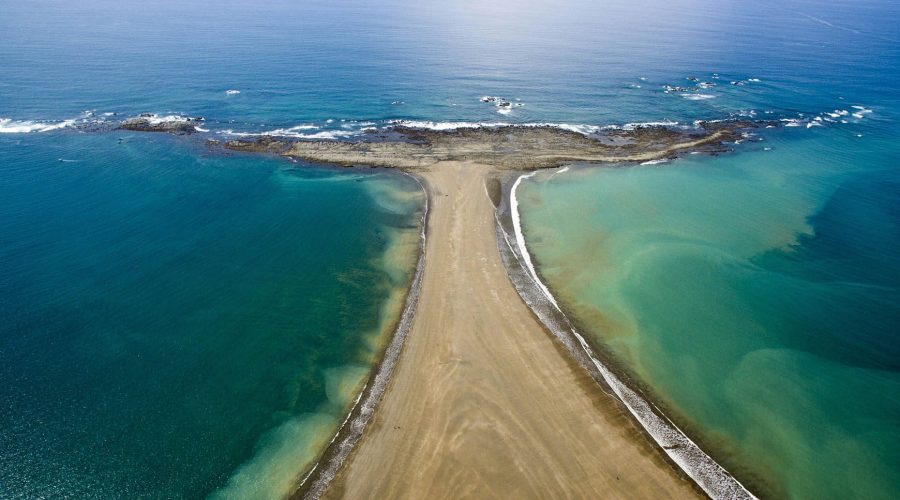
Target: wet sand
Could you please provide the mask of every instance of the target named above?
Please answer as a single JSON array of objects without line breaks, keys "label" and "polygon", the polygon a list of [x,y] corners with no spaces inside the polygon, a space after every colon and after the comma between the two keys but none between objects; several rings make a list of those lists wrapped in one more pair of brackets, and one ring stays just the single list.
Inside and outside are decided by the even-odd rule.
[{"label": "wet sand", "polygon": [[496,246],[494,210],[484,182],[494,167],[472,163],[442,162],[416,170],[428,185],[431,200],[425,266],[416,314],[391,381],[366,432],[324,495],[329,498],[520,498],[527,497],[680,498],[701,496],[693,483],[663,458],[662,452],[643,435],[618,402],[608,395],[551,338],[513,288]]}]

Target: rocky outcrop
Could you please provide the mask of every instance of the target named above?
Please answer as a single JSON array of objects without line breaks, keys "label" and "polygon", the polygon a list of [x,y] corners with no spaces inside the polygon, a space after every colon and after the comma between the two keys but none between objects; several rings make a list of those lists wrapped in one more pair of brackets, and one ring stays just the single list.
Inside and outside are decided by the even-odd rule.
[{"label": "rocky outcrop", "polygon": [[433,130],[398,126],[371,132],[354,141],[326,140],[279,140],[265,136],[252,141],[232,140],[225,143],[224,148],[239,151],[268,152],[304,160],[344,165],[365,165],[414,169],[426,167],[440,161],[470,161],[505,169],[519,170],[556,167],[567,163],[584,162],[639,162],[667,158],[694,151],[717,153],[727,149],[729,143],[738,141],[746,129],[758,127],[757,123],[741,121],[699,123],[695,128],[656,126],[639,126],[607,129],[588,135],[551,126],[506,126],[461,128],[449,130]]},{"label": "rocky outcrop", "polygon": [[243,152],[266,153],[274,153],[279,154],[284,153],[292,142],[280,140],[271,136],[262,136],[257,139],[252,141],[242,140],[228,140],[223,145],[226,149]]},{"label": "rocky outcrop", "polygon": [[165,132],[179,134],[190,134],[197,131],[197,127],[201,125],[204,119],[202,117],[162,116],[146,113],[135,117],[127,119],[120,123],[119,128],[127,130],[146,132]]}]

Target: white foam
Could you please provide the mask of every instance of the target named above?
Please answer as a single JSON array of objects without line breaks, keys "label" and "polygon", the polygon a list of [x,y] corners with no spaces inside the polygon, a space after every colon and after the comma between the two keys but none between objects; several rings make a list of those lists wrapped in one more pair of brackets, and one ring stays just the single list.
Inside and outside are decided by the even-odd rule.
[{"label": "white foam", "polygon": [[547,179],[547,181],[549,181],[558,175],[569,171],[570,170],[570,166],[564,166],[550,175]]},{"label": "white foam", "polygon": [[475,128],[498,128],[512,125],[511,123],[501,122],[439,122],[419,120],[390,120],[385,123],[392,125],[398,125],[415,129],[422,129],[440,131],[448,131],[460,129]]},{"label": "white foam", "polygon": [[705,100],[712,99],[716,97],[715,95],[707,94],[689,94],[685,93],[680,95],[687,100]]},{"label": "white foam", "polygon": [[239,90],[233,89],[229,89],[224,92],[228,95],[234,95],[239,94],[242,92]]},{"label": "white foam", "polygon": [[286,128],[276,129],[270,132],[266,132],[271,134],[280,133],[291,133],[299,131],[308,130],[316,130],[320,128],[319,126],[312,124],[301,124]]},{"label": "white foam", "polygon": [[600,131],[601,127],[593,125],[560,123],[549,123],[545,124],[538,124],[541,126],[548,126],[582,134],[584,135],[588,135],[596,133]]},{"label": "white foam", "polygon": [[[602,127],[594,125],[562,123],[538,122],[525,123],[497,122],[440,122],[413,120],[393,120],[386,122],[390,125],[399,125],[410,128],[440,131],[451,131],[461,129],[514,127],[527,128],[546,127],[557,128],[578,133],[585,135],[596,133],[605,128],[625,128],[622,126],[616,126]],[[647,125],[658,124],[673,124],[678,122],[652,122]],[[627,124],[625,127],[629,125],[643,125],[641,124]]]},{"label": "white foam", "polygon": [[757,78],[750,78],[746,81],[757,83],[755,82],[760,82],[761,80]]},{"label": "white foam", "polygon": [[657,159],[655,160],[651,160],[640,163],[640,165],[652,165],[668,163],[670,159]]},{"label": "white foam", "polygon": [[855,105],[851,108],[858,110],[850,115],[856,119],[864,119],[865,115],[873,113],[873,111],[863,106]]},{"label": "white foam", "polygon": [[21,120],[15,120],[4,118],[0,118],[0,133],[21,133],[44,132],[61,129],[75,125],[76,121],[75,119],[66,120],[58,122],[35,121]]},{"label": "white foam", "polygon": [[663,121],[657,121],[639,122],[627,123],[623,125],[608,125],[601,128],[604,129],[618,129],[628,131],[632,131],[638,128],[647,127],[670,127],[679,125],[679,122],[675,121],[665,120]]},{"label": "white foam", "polygon": [[365,129],[376,125],[376,123],[368,121],[363,122],[359,122],[352,120],[341,125],[342,128],[347,129],[361,128]]},{"label": "white foam", "polygon": [[[382,122],[380,127],[376,122],[364,121],[342,120],[340,131],[313,124],[302,124],[291,127],[258,132],[226,130],[221,130],[216,133],[238,137],[248,137],[271,136],[307,139],[327,139],[350,136],[378,130],[383,127],[400,126],[415,129],[442,131],[453,131],[461,129],[473,129],[482,128],[489,129],[506,127],[529,128],[550,127],[577,133],[588,136],[606,130],[620,130],[631,131],[641,127],[669,127],[679,125],[678,121],[655,121],[628,123],[621,125],[607,125],[603,126],[584,124],[541,122],[515,123],[503,121],[489,122],[441,122],[422,120],[395,119]],[[511,108],[498,108],[498,112],[507,114]]]},{"label": "white foam", "polygon": [[299,134],[293,137],[308,139],[332,139],[350,137],[355,135],[358,133],[355,131],[328,130],[318,132],[309,134]]},{"label": "white foam", "polygon": [[515,235],[516,243],[530,277],[548,299],[557,309],[561,311],[560,307],[551,293],[538,277],[530,256],[526,246],[521,226],[520,214],[518,209],[517,192],[518,187],[522,180],[533,176],[537,173],[536,171],[531,173],[522,175],[516,180],[511,189],[510,196],[510,200],[511,216]]},{"label": "white foam", "polygon": [[197,126],[195,126],[194,129],[199,132],[207,132],[211,131],[209,129],[205,129],[201,127]]},{"label": "white foam", "polygon": [[[358,134],[362,131],[356,130],[320,130],[320,127],[310,124],[302,124],[287,128],[283,128],[260,132],[236,132],[232,130],[225,130],[218,132],[221,134],[239,137],[260,137],[264,136],[293,138],[304,139],[332,139],[350,137]],[[317,130],[317,132],[308,133],[306,131]]]},{"label": "white foam", "polygon": [[497,113],[501,114],[506,115],[510,114],[512,112],[512,108],[510,107],[498,107],[497,109]]},{"label": "white foam", "polygon": [[146,120],[149,124],[156,125],[165,123],[182,122],[188,122],[192,119],[181,115],[166,115],[150,114],[148,115],[142,115],[134,119]]},{"label": "white foam", "polygon": [[244,137],[259,136],[263,134],[257,134],[259,133],[238,132],[231,129],[225,129],[217,131],[218,134],[230,136],[235,137]]}]

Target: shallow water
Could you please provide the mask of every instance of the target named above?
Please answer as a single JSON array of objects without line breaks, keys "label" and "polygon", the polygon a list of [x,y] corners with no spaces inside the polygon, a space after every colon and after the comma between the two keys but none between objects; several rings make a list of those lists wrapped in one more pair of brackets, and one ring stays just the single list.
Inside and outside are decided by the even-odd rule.
[{"label": "shallow water", "polygon": [[893,145],[888,136],[868,139],[866,155],[851,167],[842,157],[855,139],[832,129],[807,135],[802,138],[779,132],[761,142],[772,151],[759,147],[717,158],[692,156],[661,166],[574,169],[557,175],[543,173],[523,181],[518,193],[525,235],[543,278],[581,326],[667,405],[678,424],[699,438],[701,444],[749,486],[770,495],[800,498],[892,498],[900,486],[892,470],[900,458],[900,434],[895,417],[900,409],[900,343],[895,339],[900,318],[900,229],[897,196],[900,191],[900,174],[891,168]]}]

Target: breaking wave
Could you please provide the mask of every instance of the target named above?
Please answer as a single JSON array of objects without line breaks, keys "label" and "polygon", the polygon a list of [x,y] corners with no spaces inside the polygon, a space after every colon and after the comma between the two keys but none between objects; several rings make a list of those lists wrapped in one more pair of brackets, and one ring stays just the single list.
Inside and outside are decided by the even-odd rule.
[{"label": "breaking wave", "polygon": [[0,118],[0,133],[21,133],[44,132],[61,129],[73,126],[77,123],[75,119],[66,120],[57,122],[41,121],[15,120],[4,118]]}]

